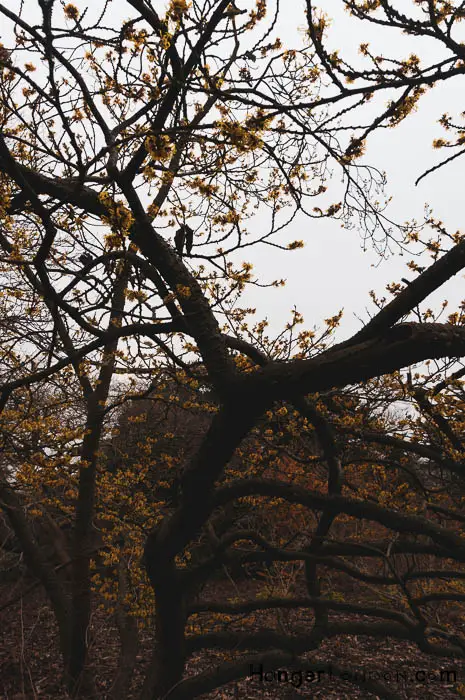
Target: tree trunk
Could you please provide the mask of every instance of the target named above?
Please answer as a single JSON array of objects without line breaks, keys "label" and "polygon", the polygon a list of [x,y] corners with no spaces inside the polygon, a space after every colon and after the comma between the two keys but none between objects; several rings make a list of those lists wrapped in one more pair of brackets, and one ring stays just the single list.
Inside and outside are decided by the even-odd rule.
[{"label": "tree trunk", "polygon": [[155,643],[153,655],[145,680],[141,695],[139,700],[156,700],[168,697],[171,690],[182,680],[185,664],[186,653],[185,646],[185,626],[186,622],[185,601],[185,594],[180,583],[179,575],[173,562],[164,560],[152,550],[156,546],[149,537],[146,552],[146,559],[150,564],[147,569],[155,594],[156,607],[155,626]]}]

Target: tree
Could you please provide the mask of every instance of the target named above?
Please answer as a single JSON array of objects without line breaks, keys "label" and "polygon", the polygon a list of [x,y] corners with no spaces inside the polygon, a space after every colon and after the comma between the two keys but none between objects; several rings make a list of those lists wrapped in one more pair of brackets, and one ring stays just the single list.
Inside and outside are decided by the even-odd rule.
[{"label": "tree", "polygon": [[[39,1],[37,21],[0,4],[12,41],[2,52],[0,156],[3,345],[0,392],[4,434],[14,435],[28,414],[20,398],[47,389],[57,416],[72,414],[75,423],[52,443],[32,450],[32,432],[47,429],[37,420],[28,427],[31,468],[26,490],[19,485],[20,468],[4,462],[1,489],[2,506],[21,545],[28,568],[44,586],[57,620],[69,694],[78,698],[98,694],[87,652],[96,541],[95,516],[101,514],[101,484],[108,480],[104,450],[115,408],[134,399],[137,377],[148,378],[141,395],[151,396],[168,372],[179,382],[212,399],[212,420],[197,450],[183,466],[178,502],[162,515],[147,513],[144,563],[155,601],[154,655],[140,697],[193,697],[246,674],[251,663],[312,665],[302,655],[338,634],[388,635],[411,640],[430,653],[463,655],[463,643],[445,630],[431,627],[421,608],[429,600],[412,598],[403,573],[380,577],[349,566],[343,557],[370,553],[390,565],[390,554],[422,552],[461,563],[465,554],[463,539],[441,522],[461,517],[450,500],[432,517],[418,516],[418,488],[406,513],[402,472],[414,483],[426,458],[430,474],[420,478],[421,488],[431,490],[441,468],[460,482],[461,439],[459,414],[461,397],[455,360],[465,353],[465,334],[460,313],[441,324],[429,312],[415,318],[417,306],[465,265],[463,236],[449,236],[439,222],[430,221],[439,238],[424,242],[434,261],[408,285],[392,285],[393,296],[360,331],[338,345],[331,342],[339,317],[330,318],[321,334],[295,330],[302,320],[297,311],[278,339],[266,339],[264,321],[250,322],[251,310],[237,306],[245,286],[259,284],[248,262],[238,264],[236,252],[254,243],[296,250],[303,241],[283,242],[286,226],[298,213],[360,222],[368,236],[376,230],[394,236],[381,206],[374,200],[365,182],[384,182],[378,170],[358,164],[365,140],[377,127],[398,125],[413,108],[428,85],[464,73],[461,45],[452,39],[452,30],[463,10],[446,3],[415,3],[426,19],[409,19],[384,2],[344,3],[360,19],[436,38],[453,54],[441,64],[422,68],[415,57],[386,69],[374,55],[369,69],[357,70],[324,49],[325,18],[306,1],[308,30],[301,47],[283,48],[266,16],[267,2],[260,0],[245,14],[231,13],[228,0],[213,2],[172,0],[163,16],[144,0],[127,0],[128,19],[113,21],[110,2],[95,9]],[[254,542],[268,561],[288,558],[305,562],[306,600],[264,601],[264,606],[310,607],[315,615],[310,633],[289,636],[268,630],[238,638],[235,632],[185,635],[190,616],[216,606],[193,602],[200,584],[244,537]],[[287,551],[233,528],[216,541],[214,554],[200,564],[186,565],[182,555],[207,528],[216,509],[241,499],[280,499],[316,513],[304,550]],[[278,477],[265,478],[255,457],[255,473],[244,478],[227,467],[243,449],[252,456],[265,417],[295,437],[300,425],[310,426],[319,444],[317,458],[326,471],[323,488]],[[42,556],[25,510],[29,489],[47,484],[50,452],[66,461],[73,532],[70,548],[71,584]],[[318,573],[321,557],[340,556],[329,564],[360,580],[374,575],[379,585],[397,582],[410,604],[408,613],[327,600],[322,594]],[[344,471],[366,456],[371,465],[392,463],[400,490],[389,506],[368,499],[358,483],[348,485]],[[379,532],[413,533],[417,538],[366,545],[331,543],[331,529],[339,516],[376,523]],[[378,418],[379,407],[400,381],[423,417],[402,440],[398,421]],[[193,678],[183,678],[188,655],[208,647],[262,652],[235,659]],[[401,93],[366,127],[357,127],[359,114],[373,94],[388,89]],[[398,371],[431,359],[442,363],[439,385],[433,372],[406,383]],[[327,201],[325,194],[331,164],[340,168],[346,180],[342,202]],[[375,622],[333,623],[328,613],[338,610],[375,617]],[[400,229],[407,243],[420,241],[424,230],[409,224]],[[133,629],[125,617],[121,637],[122,653],[132,646]],[[308,458],[308,446],[292,441],[295,460]],[[349,454],[343,453],[339,436],[350,428]],[[124,698],[131,668],[114,692]],[[219,613],[239,612],[245,606],[222,605]],[[268,215],[268,227],[253,216],[257,208]],[[189,232],[182,246],[170,230]],[[346,388],[358,387],[361,396],[345,397]],[[367,434],[378,448],[366,453]],[[368,428],[356,424],[366,410]],[[337,123],[341,112],[355,122]],[[322,207],[308,205],[316,196]],[[261,608],[255,600],[244,608]]]}]

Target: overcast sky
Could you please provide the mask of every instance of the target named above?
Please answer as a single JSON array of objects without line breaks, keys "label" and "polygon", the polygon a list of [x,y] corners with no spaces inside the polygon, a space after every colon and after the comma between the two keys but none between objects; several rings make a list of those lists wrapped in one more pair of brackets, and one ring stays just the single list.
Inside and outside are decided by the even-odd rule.
[{"label": "overcast sky", "polygon": [[[344,316],[339,339],[360,328],[360,319],[366,320],[375,309],[368,295],[371,288],[384,297],[387,283],[415,275],[404,266],[413,256],[396,254],[383,261],[371,248],[363,252],[359,235],[355,230],[348,231],[340,228],[338,222],[309,220],[302,217],[294,222],[289,231],[289,241],[299,237],[305,240],[306,248],[285,254],[265,247],[260,255],[253,255],[257,271],[264,269],[269,276],[286,277],[286,288],[253,293],[255,299],[260,301],[257,313],[268,314],[272,327],[277,329],[287,317],[288,311],[295,303],[304,315],[307,326],[319,325],[323,319],[344,308]],[[444,112],[459,114],[463,109],[463,80],[457,77],[446,84],[440,84],[423,96],[417,112],[412,114],[398,128],[378,131],[370,138],[364,157],[359,161],[374,165],[388,174],[387,193],[393,197],[388,212],[392,219],[401,222],[415,218],[422,222],[425,202],[433,209],[433,215],[442,220],[450,232],[465,228],[462,215],[464,187],[461,158],[414,185],[415,181],[422,172],[444,157],[444,153],[431,148],[433,139],[445,135],[437,121]],[[362,58],[357,51],[360,43],[369,41],[374,53],[405,58],[412,52],[417,52],[428,63],[440,55],[436,43],[425,39],[414,40],[394,30],[377,29],[353,19],[342,8],[342,3],[331,0],[320,0],[319,5],[333,19],[328,38],[330,49],[340,49],[340,56],[361,66]],[[303,0],[293,0],[294,12],[286,12],[291,3],[286,3],[286,11],[276,32],[286,44],[295,42],[303,25]],[[428,301],[427,306],[439,306],[444,297],[449,299],[448,314],[465,296],[463,275],[458,275]],[[404,0],[401,7],[404,12],[414,4]],[[386,104],[390,96],[385,94],[381,104]],[[341,177],[335,172],[335,185]]]}]

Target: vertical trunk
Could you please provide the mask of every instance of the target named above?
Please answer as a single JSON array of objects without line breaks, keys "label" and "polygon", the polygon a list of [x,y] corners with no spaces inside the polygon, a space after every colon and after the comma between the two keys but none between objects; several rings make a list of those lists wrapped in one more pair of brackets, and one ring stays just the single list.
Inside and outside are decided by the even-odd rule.
[{"label": "vertical trunk", "polygon": [[91,610],[91,581],[90,560],[94,542],[92,518],[94,513],[96,468],[97,460],[96,454],[99,445],[103,421],[102,413],[96,409],[89,411],[82,451],[82,458],[87,465],[80,468],[79,488],[74,535],[72,571],[73,575],[72,594],[72,615],[69,663],[67,672],[69,691],[73,697],[95,697],[94,685],[90,675],[90,670],[85,671],[87,651],[87,639]]},{"label": "vertical trunk", "polygon": [[[307,400],[300,398],[295,401],[296,408],[311,421],[315,429],[319,444],[327,464],[328,472],[328,495],[340,495],[342,487],[342,470],[338,447],[332,426],[316,408]],[[308,554],[317,554],[329,532],[336,517],[330,509],[325,509],[320,518],[315,533],[307,550]],[[309,596],[318,598],[321,594],[321,588],[318,576],[318,566],[315,560],[307,560],[305,564],[306,583]],[[328,610],[324,606],[314,605],[315,621],[313,633],[316,639],[323,637],[328,626]]]},{"label": "vertical trunk", "polygon": [[173,562],[169,560],[165,560],[156,554],[155,543],[150,542],[150,537],[146,550],[146,561],[150,562],[147,569],[156,596],[155,639],[155,645],[152,660],[146,676],[140,700],[153,700],[168,697],[170,692],[182,679],[185,665],[186,652],[185,647],[185,625],[186,621],[185,606],[185,595],[179,579],[179,575]]},{"label": "vertical trunk", "polygon": [[121,648],[118,663],[118,667],[115,680],[109,694],[110,700],[126,700],[131,684],[138,653],[139,643],[139,639],[136,620],[127,616],[125,627],[120,633]]},{"label": "vertical trunk", "polygon": [[[323,542],[325,536],[327,536],[331,527],[334,517],[330,514],[324,513],[321,517],[312,541],[306,550],[308,554],[317,554]],[[305,563],[305,574],[307,590],[310,597],[319,598],[321,594],[321,588],[320,581],[318,577],[318,566],[315,560],[307,560]],[[315,619],[313,634],[314,636],[323,635],[328,625],[328,609],[320,605],[315,605],[314,609]]]},{"label": "vertical trunk", "polygon": [[186,602],[188,591],[174,563],[176,555],[182,552],[207,521],[211,513],[210,497],[214,485],[239,444],[263,409],[262,405],[251,401],[247,411],[242,405],[223,406],[212,422],[201,446],[183,473],[181,504],[172,516],[162,521],[161,525],[150,533],[145,548],[145,566],[155,594],[156,610],[155,648],[153,660],[148,672],[140,700],[151,700],[168,697],[170,692],[182,679],[186,657],[185,642]]},{"label": "vertical trunk", "polygon": [[110,700],[124,700],[127,698],[131,683],[139,645],[139,638],[136,619],[129,614],[126,598],[129,590],[128,579],[127,560],[122,551],[118,568],[118,605],[116,614],[116,618],[121,644],[117,671],[115,680],[109,694]]},{"label": "vertical trunk", "polygon": [[[118,344],[118,339],[104,345],[101,365],[96,387],[87,400],[87,410],[86,433],[83,440],[81,455],[83,465],[80,470],[79,487],[74,534],[72,610],[71,635],[67,680],[69,691],[73,697],[91,698],[97,696],[91,669],[86,666],[89,627],[91,611],[91,576],[90,563],[94,537],[93,519],[95,512],[95,496],[98,453],[105,415],[104,410],[108,397],[115,366],[115,354]],[[121,267],[114,291],[110,316],[109,329],[120,324],[124,311],[125,291],[130,271],[130,264],[125,262]]]}]

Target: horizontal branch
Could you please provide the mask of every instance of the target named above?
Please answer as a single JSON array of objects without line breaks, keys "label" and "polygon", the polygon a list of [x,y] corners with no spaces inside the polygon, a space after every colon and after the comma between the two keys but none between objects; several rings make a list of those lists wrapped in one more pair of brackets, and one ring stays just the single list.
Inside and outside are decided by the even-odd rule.
[{"label": "horizontal branch", "polygon": [[169,694],[166,700],[186,700],[206,694],[227,683],[245,679],[254,684],[254,691],[262,673],[275,673],[279,670],[286,673],[296,684],[303,673],[307,683],[313,687],[320,683],[335,677],[350,683],[381,698],[388,700],[400,700],[400,696],[388,688],[380,681],[369,678],[363,669],[352,667],[348,668],[332,662],[328,664],[302,659],[291,654],[283,652],[274,651],[266,653],[246,656],[237,661],[227,662],[186,679],[176,686]]},{"label": "horizontal branch", "polygon": [[358,519],[365,519],[377,522],[391,530],[430,537],[434,542],[447,551],[450,557],[465,562],[465,539],[446,529],[435,524],[423,517],[410,515],[380,506],[371,502],[358,499],[352,499],[342,496],[328,496],[315,492],[310,491],[300,486],[277,481],[261,479],[250,479],[230,483],[218,489],[212,499],[211,508],[222,506],[235,499],[253,495],[258,495],[276,498],[282,498],[288,502],[301,504],[309,508],[321,510],[329,508],[333,513],[344,513]]},{"label": "horizontal branch", "polygon": [[267,599],[257,599],[234,603],[208,601],[195,604],[190,607],[189,614],[204,613],[216,613],[228,615],[238,615],[245,614],[259,610],[266,610],[278,608],[289,609],[322,607],[329,610],[359,615],[364,615],[398,622],[410,629],[416,626],[415,621],[403,613],[393,610],[371,606],[358,605],[346,602],[330,600],[319,597],[291,598],[274,597]]},{"label": "horizontal branch", "polygon": [[236,393],[243,393],[245,386],[250,395],[260,395],[271,401],[282,399],[291,399],[296,396],[354,384],[374,378],[429,359],[456,358],[465,355],[465,328],[454,326],[450,324],[428,323],[401,323],[386,331],[381,337],[354,345],[331,349],[311,359],[293,361],[285,363],[273,362],[236,382]]},{"label": "horizontal branch", "polygon": [[[289,653],[300,654],[306,653],[319,646],[321,638],[315,638],[311,634],[288,635],[279,633],[272,629],[263,629],[257,632],[247,633],[240,631],[214,632],[187,638],[186,642],[189,655],[207,648],[240,651],[252,649],[257,650],[280,649]],[[409,627],[393,622],[342,622],[329,625],[325,632],[325,639],[356,635],[377,638],[391,637],[396,639],[414,642],[422,649],[435,656],[464,658],[465,654],[459,645],[449,645],[445,646],[431,643],[425,638],[423,626]]]}]

